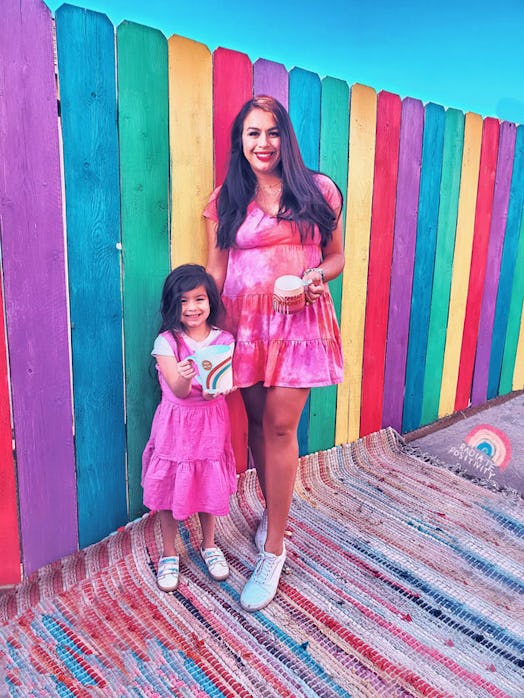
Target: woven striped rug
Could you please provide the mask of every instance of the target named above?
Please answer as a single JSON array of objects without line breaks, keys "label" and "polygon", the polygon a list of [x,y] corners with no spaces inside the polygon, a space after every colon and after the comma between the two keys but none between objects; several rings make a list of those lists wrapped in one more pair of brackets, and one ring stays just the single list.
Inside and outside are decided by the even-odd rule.
[{"label": "woven striped rug", "polygon": [[230,578],[221,584],[210,580],[197,553],[199,536],[197,520],[189,520],[182,528],[181,582],[176,593],[159,592],[154,581],[160,543],[158,520],[153,514],[134,522],[98,544],[45,568],[0,599],[0,696],[151,697],[178,696],[295,696],[395,696],[512,697],[523,696],[523,545],[524,515],[521,502],[483,488],[419,459],[391,428],[358,441],[301,459],[287,538],[288,559],[275,601],[260,613],[246,614],[239,608],[239,594],[256,558],[253,536],[262,507],[253,471],[242,474],[230,517],[219,520],[217,538],[232,565]]}]

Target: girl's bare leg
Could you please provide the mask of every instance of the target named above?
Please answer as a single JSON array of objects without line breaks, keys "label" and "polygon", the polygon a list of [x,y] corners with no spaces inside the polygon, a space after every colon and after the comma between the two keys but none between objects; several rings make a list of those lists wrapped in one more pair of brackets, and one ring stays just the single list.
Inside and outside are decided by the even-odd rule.
[{"label": "girl's bare leg", "polygon": [[169,557],[178,555],[175,542],[178,529],[178,521],[173,516],[172,512],[169,510],[160,510],[159,514],[163,545],[163,552],[162,557]]},{"label": "girl's bare leg", "polygon": [[268,531],[264,551],[279,555],[283,552],[284,535],[291,502],[298,462],[298,444],[297,431],[300,417],[309,393],[309,388],[294,388],[272,387],[267,389],[263,421],[263,430],[265,446],[265,493],[268,517]]},{"label": "girl's bare leg", "polygon": [[249,387],[241,389],[243,400],[245,405],[248,418],[248,443],[254,462],[260,486],[262,490],[264,497],[266,497],[265,475],[265,449],[263,427],[262,423],[267,391],[261,382]]},{"label": "girl's bare leg", "polygon": [[202,549],[206,549],[215,547],[214,537],[215,535],[215,525],[216,517],[212,514],[201,512],[198,514],[202,531]]}]

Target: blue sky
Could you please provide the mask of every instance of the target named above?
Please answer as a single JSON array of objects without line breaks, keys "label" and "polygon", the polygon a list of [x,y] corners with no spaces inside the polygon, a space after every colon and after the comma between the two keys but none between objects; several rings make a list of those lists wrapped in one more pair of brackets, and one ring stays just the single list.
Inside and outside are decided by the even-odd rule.
[{"label": "blue sky", "polygon": [[[115,25],[126,19],[159,29],[167,36],[178,34],[204,43],[213,51],[218,45],[247,53],[252,61],[262,58],[283,63],[288,70],[296,66],[316,72],[320,77],[329,76],[346,80],[350,85],[357,82],[406,96],[524,124],[524,0],[310,0],[121,0],[82,0],[73,4],[105,13]],[[53,11],[63,3],[50,0],[46,3]]]}]

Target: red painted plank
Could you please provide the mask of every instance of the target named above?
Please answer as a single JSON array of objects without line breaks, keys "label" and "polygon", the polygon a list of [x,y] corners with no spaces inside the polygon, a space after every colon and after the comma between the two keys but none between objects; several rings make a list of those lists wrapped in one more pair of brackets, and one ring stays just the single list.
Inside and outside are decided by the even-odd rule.
[{"label": "red painted plank", "polygon": [[4,0],[0,25],[0,95],[5,95],[1,107],[0,150],[3,160],[0,178],[0,214],[2,221],[2,254],[14,421],[24,573],[28,573],[77,549],[76,484],[73,442],[66,281],[56,89],[55,85],[52,18],[48,9],[40,0]]},{"label": "red painted plank", "polygon": [[[491,220],[500,126],[498,120],[488,117],[483,121],[483,128],[474,230],[468,289],[455,402],[455,412],[465,409],[469,404],[479,325],[483,290],[484,286]],[[463,270],[466,275],[469,270]]]},{"label": "red painted plank", "polygon": [[[252,97],[253,81],[251,63],[247,55],[219,47],[213,54],[213,121],[215,172],[215,185],[220,184],[224,179],[227,169],[230,146],[230,133],[232,122],[244,103]],[[232,425],[232,441],[235,454],[238,472],[244,471],[247,467],[247,417],[239,390],[227,396]]]},{"label": "red painted plank", "polygon": [[386,92],[380,92],[377,97],[377,121],[372,214],[364,344],[362,391],[361,418],[360,434],[364,436],[380,429],[382,415],[389,295],[395,212],[400,133],[401,109],[400,96]]}]

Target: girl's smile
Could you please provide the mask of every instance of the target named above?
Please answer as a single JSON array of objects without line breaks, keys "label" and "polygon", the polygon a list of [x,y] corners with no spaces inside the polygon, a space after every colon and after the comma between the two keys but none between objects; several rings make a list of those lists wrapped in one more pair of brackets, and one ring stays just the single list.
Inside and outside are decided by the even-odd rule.
[{"label": "girl's smile", "polygon": [[184,293],[181,297],[181,322],[187,334],[193,338],[198,340],[206,337],[209,332],[207,321],[210,314],[210,308],[209,299],[203,284],[194,289]]}]

